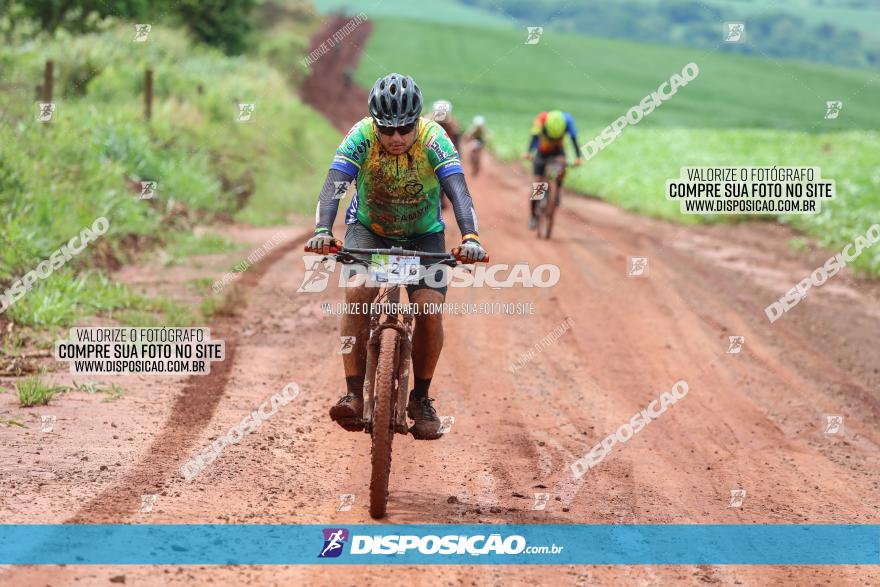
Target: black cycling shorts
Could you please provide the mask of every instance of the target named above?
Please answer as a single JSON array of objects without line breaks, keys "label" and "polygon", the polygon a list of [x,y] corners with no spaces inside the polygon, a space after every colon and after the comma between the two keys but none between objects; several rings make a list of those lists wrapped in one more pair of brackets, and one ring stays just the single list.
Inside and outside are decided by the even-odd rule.
[{"label": "black cycling shorts", "polygon": [[537,152],[533,162],[533,175],[538,176],[544,176],[547,162],[550,160],[560,156],[564,156],[564,151],[558,151],[560,152],[546,153]]},{"label": "black cycling shorts", "polygon": [[[402,240],[384,238],[376,234],[359,222],[347,225],[344,241],[345,248],[389,248],[393,246],[398,246],[407,249],[435,253],[446,253],[444,232],[431,233]],[[447,265],[438,265],[431,270],[434,274],[430,284],[423,278],[417,283],[406,285],[407,290],[410,300],[414,291],[426,288],[438,292],[445,298],[448,286],[444,285],[433,286],[434,283],[445,283],[440,274],[450,269]],[[421,264],[425,267],[437,261],[433,259],[426,259]],[[368,262],[370,260],[366,255],[354,255]]]}]

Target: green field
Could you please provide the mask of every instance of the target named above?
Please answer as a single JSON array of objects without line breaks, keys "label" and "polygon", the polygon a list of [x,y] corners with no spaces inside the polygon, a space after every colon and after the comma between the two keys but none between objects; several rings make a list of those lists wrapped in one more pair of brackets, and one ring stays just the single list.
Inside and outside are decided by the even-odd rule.
[{"label": "green field", "polygon": [[832,2],[827,3],[808,0],[779,0],[769,3],[759,0],[704,0],[708,5],[726,8],[749,15],[760,13],[768,13],[783,12],[802,17],[811,24],[819,24],[823,22],[829,22],[859,31],[864,36],[875,40],[880,39],[880,5],[855,7]]},{"label": "green field", "polygon": [[506,16],[501,12],[495,13],[469,6],[456,0],[432,0],[429,5],[407,0],[382,0],[368,1],[334,0],[314,0],[315,9],[325,14],[333,12],[343,12],[350,15],[364,12],[369,19],[396,17],[451,24],[466,22],[473,26],[490,27],[514,27],[518,24],[514,19]]},{"label": "green field", "polygon": [[[681,215],[664,197],[665,180],[678,176],[679,167],[690,165],[797,165],[822,167],[823,175],[837,180],[838,200],[825,206],[822,214],[781,219],[818,237],[826,246],[841,246],[869,227],[880,206],[880,120],[875,109],[880,100],[877,78],[870,72],[793,62],[781,62],[682,48],[564,35],[547,31],[538,44],[525,46],[526,30],[482,29],[403,20],[378,20],[355,77],[366,88],[380,75],[394,70],[414,75],[429,102],[443,97],[453,101],[455,117],[467,122],[474,114],[484,114],[495,139],[492,147],[501,158],[513,159],[527,146],[530,123],[536,112],[557,107],[574,113],[582,145],[692,60],[701,68],[699,76],[635,127],[628,127],[619,139],[570,175],[569,186],[640,212],[684,222],[722,220]],[[879,250],[861,255],[857,266],[880,274]],[[845,105],[839,119],[825,120],[825,100],[842,100]],[[406,35],[420,40],[402,50],[398,40]]]},{"label": "green field", "polygon": [[[537,45],[525,45],[526,29],[497,30],[381,18],[365,49],[370,57],[361,60],[356,80],[368,88],[381,73],[393,70],[412,72],[430,101],[437,96],[452,99],[458,112],[470,116],[480,111],[498,121],[504,120],[526,125],[537,111],[556,105],[574,113],[583,129],[604,127],[690,61],[701,67],[698,79],[638,127],[770,128],[819,131],[880,128],[880,120],[875,111],[880,95],[871,72],[784,61],[784,69],[776,62],[708,51],[559,34],[548,30]],[[845,115],[836,120],[823,120],[826,100],[845,100]],[[399,40],[407,35],[421,40],[403,48]]]}]

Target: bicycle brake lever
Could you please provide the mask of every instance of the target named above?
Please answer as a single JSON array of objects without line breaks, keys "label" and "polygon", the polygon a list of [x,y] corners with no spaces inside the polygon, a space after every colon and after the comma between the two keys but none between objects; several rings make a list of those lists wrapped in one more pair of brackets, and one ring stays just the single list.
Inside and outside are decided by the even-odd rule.
[{"label": "bicycle brake lever", "polygon": [[463,260],[460,256],[456,255],[454,260],[463,265],[474,265],[477,263],[489,263],[489,256],[487,253],[482,260],[478,261],[467,261]]}]

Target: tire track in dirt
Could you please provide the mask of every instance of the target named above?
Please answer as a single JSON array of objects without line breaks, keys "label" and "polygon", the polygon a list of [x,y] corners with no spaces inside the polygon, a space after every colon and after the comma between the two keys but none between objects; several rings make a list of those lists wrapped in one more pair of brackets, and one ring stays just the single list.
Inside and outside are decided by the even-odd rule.
[{"label": "tire track in dirt", "polygon": [[[242,321],[238,318],[221,318],[210,325],[212,339],[225,341],[225,360],[213,363],[209,375],[190,377],[175,402],[169,418],[147,451],[146,457],[135,465],[110,487],[102,491],[80,509],[67,523],[77,524],[96,523],[122,523],[138,510],[142,495],[155,493],[167,486],[171,478],[177,475],[180,465],[187,460],[200,433],[211,420],[221,398],[237,356],[238,331]],[[234,286],[241,292],[254,288],[272,265],[296,248],[301,248],[307,238],[305,234],[299,238],[280,245],[265,257],[256,267],[245,273]]]}]

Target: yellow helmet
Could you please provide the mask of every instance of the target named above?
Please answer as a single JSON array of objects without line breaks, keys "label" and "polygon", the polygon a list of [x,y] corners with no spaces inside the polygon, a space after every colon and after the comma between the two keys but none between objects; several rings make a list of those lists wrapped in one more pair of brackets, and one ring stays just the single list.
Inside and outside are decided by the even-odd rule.
[{"label": "yellow helmet", "polygon": [[560,139],[564,134],[567,126],[564,114],[559,110],[554,110],[549,112],[548,113],[544,125],[545,131],[547,136],[552,139]]}]

